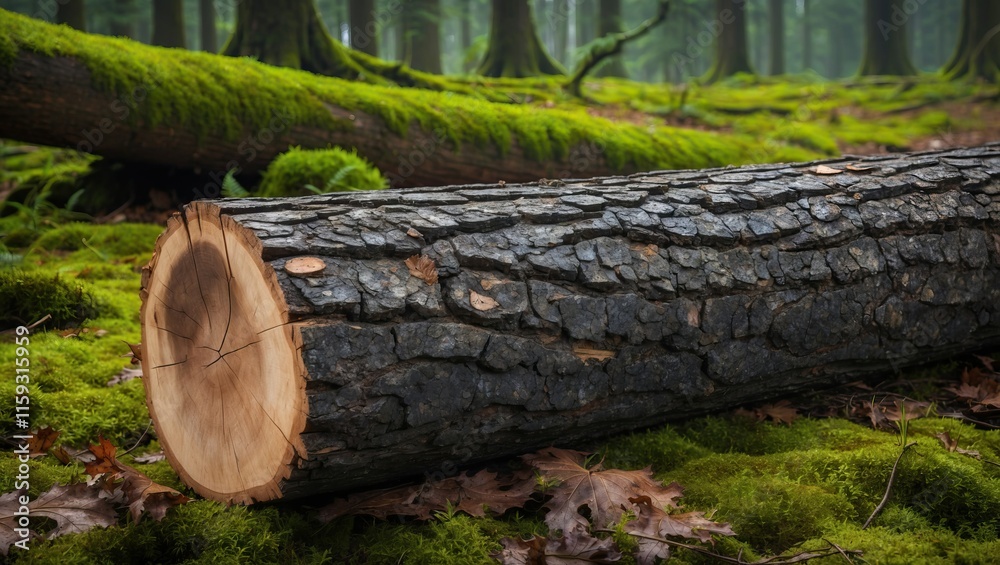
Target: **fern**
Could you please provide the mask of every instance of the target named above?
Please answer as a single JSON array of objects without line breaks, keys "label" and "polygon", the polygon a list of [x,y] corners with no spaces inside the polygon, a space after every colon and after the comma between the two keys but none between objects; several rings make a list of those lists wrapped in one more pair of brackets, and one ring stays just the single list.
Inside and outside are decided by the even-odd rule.
[{"label": "fern", "polygon": [[347,185],[345,182],[349,174],[358,169],[359,167],[353,164],[349,164],[337,171],[328,181],[325,187],[325,192],[329,192],[339,188],[350,190],[354,188],[354,187]]},{"label": "fern", "polygon": [[225,176],[222,183],[221,193],[223,197],[232,198],[244,198],[250,196],[250,192],[246,189],[235,179],[234,174],[239,169],[231,169]]}]

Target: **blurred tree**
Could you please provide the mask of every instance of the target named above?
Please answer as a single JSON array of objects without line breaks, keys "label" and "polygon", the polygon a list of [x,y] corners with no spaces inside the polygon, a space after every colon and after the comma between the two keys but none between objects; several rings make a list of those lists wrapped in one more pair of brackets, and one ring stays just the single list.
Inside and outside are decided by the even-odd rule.
[{"label": "blurred tree", "polygon": [[81,31],[86,31],[86,25],[85,4],[84,0],[65,0],[58,3],[56,14],[55,22],[61,24],[65,24]]},{"label": "blurred tree", "polygon": [[715,56],[713,65],[703,79],[707,83],[711,83],[738,73],[754,73],[749,61],[747,46],[745,7],[745,0],[716,0],[716,19],[714,23],[719,29],[716,40]]},{"label": "blurred tree", "polygon": [[996,81],[1000,70],[1000,4],[994,0],[963,0],[961,15],[961,25],[957,48],[948,63],[944,66],[943,71],[946,76],[953,79],[984,79],[990,81]]},{"label": "blurred tree", "polygon": [[442,74],[440,43],[441,39],[440,28],[441,11],[440,0],[402,0],[402,13],[404,29],[404,37],[403,62],[414,69],[437,74]]},{"label": "blurred tree", "polygon": [[112,13],[109,16],[109,31],[111,35],[118,36],[123,36],[133,38],[136,36],[136,20],[137,12],[135,0],[114,0]]},{"label": "blurred tree", "polygon": [[553,57],[559,62],[567,63],[569,32],[569,24],[570,4],[571,0],[554,0],[554,10],[550,24],[554,26]]},{"label": "blurred tree", "polygon": [[529,0],[492,0],[491,27],[487,52],[477,71],[481,75],[495,77],[521,77],[564,74],[559,66],[546,52],[538,37]]},{"label": "blurred tree", "polygon": [[218,49],[218,44],[216,26],[216,14],[213,0],[199,0],[199,24],[200,50],[216,53]]},{"label": "blurred tree", "polygon": [[769,33],[770,55],[770,64],[769,69],[770,75],[781,75],[785,74],[784,30],[784,0],[769,0],[769,18],[770,22]]},{"label": "blurred tree", "polygon": [[907,49],[905,12],[894,11],[893,0],[866,0],[865,7],[864,34],[864,52],[859,73],[862,76],[887,75],[906,76],[913,75],[917,72],[910,59]]},{"label": "blurred tree", "polygon": [[266,0],[243,0],[236,6],[236,25],[233,33],[222,50],[222,54],[235,57],[250,56],[268,64],[306,70],[314,73],[345,78],[356,78],[361,72],[360,68],[349,56],[346,49],[328,33],[320,18],[313,0],[286,0],[279,3]]},{"label": "blurred tree", "polygon": [[186,47],[183,11],[183,0],[153,0],[153,21],[152,44],[167,47]]},{"label": "blurred tree", "polygon": [[813,39],[812,22],[810,16],[810,4],[809,0],[801,0],[803,9],[802,24],[802,72],[806,71],[812,68],[813,64],[812,55],[812,43]]},{"label": "blurred tree", "polygon": [[[598,29],[598,37],[605,37],[612,34],[621,33],[624,29],[622,21],[622,13],[621,0],[599,0]],[[595,76],[614,77],[626,77],[627,75],[621,55],[614,55],[595,72]]]},{"label": "blurred tree", "polygon": [[372,56],[378,56],[378,23],[375,18],[375,0],[349,0],[349,13],[351,48],[366,53]]},{"label": "blurred tree", "polygon": [[579,48],[593,40],[597,37],[597,29],[595,20],[597,11],[596,0],[576,0],[575,5],[575,28],[576,38],[575,47]]}]

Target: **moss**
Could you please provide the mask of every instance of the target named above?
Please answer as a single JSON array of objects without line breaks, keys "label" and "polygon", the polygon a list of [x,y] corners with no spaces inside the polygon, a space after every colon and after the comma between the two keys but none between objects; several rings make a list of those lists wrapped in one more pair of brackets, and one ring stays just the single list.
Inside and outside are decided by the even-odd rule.
[{"label": "moss", "polygon": [[73,285],[57,276],[50,276],[28,273],[18,270],[1,270],[0,275],[0,313],[0,329],[7,329],[41,320],[45,315],[51,315],[51,320],[44,323],[49,327],[61,328],[81,324],[87,319],[96,317],[99,312],[95,298],[80,285]]},{"label": "moss", "polygon": [[498,539],[515,533],[501,523],[489,518],[479,520],[460,515],[446,516],[422,526],[408,526],[377,524],[366,532],[358,544],[364,549],[354,556],[353,562],[361,562],[375,564],[408,564],[419,565],[431,563],[445,565],[491,563],[490,554],[501,549]]},{"label": "moss", "polygon": [[[258,195],[268,197],[291,196],[306,195],[316,191],[323,192],[335,192],[361,190],[373,190],[386,188],[388,184],[383,175],[365,159],[357,155],[355,151],[347,151],[340,148],[317,150],[305,150],[298,148],[292,148],[272,161],[262,178]],[[315,190],[311,190],[306,187],[312,186]]]}]

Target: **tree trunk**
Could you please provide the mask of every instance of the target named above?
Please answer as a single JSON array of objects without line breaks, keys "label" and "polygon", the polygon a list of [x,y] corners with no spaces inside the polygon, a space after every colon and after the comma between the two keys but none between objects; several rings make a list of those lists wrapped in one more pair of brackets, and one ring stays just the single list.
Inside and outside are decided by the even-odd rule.
[{"label": "tree trunk", "polygon": [[810,15],[809,0],[802,0],[803,8],[802,33],[802,72],[808,71],[813,65],[812,57],[812,29]]},{"label": "tree trunk", "polygon": [[718,22],[721,26],[717,37],[714,64],[703,79],[707,83],[712,83],[738,73],[753,73],[748,57],[746,27],[745,7],[744,0],[716,0]]},{"label": "tree trunk", "polygon": [[550,23],[554,26],[554,42],[553,57],[558,61],[565,65],[569,65],[568,47],[570,18],[570,0],[554,0],[555,12]]},{"label": "tree trunk", "polygon": [[374,57],[378,56],[378,22],[375,17],[375,0],[349,0],[349,12],[351,47],[356,50],[365,53]]},{"label": "tree trunk", "polygon": [[564,74],[557,64],[547,53],[539,40],[529,0],[492,0],[491,28],[487,53],[477,69],[477,74],[493,77],[523,77]]},{"label": "tree trunk", "polygon": [[441,13],[440,0],[403,0],[404,45],[403,62],[414,69],[435,74],[442,74],[440,40],[440,27]]},{"label": "tree trunk", "polygon": [[611,434],[849,380],[1000,343],[1000,184],[1000,149],[993,147],[824,163],[848,173],[819,175],[816,163],[657,173],[552,185],[465,186],[260,200],[198,201],[170,221],[142,278],[142,359],[148,406],[167,457],[184,481],[203,496],[226,502],[247,502],[359,488],[456,463],[471,463],[557,443],[572,447]]},{"label": "tree trunk", "polygon": [[218,44],[216,26],[216,15],[213,0],[199,0],[199,4],[200,46],[201,50],[215,53],[218,49]]},{"label": "tree trunk", "polygon": [[85,10],[85,4],[84,0],[65,0],[58,3],[56,14],[55,22],[59,24],[65,24],[78,30],[83,31],[87,31]]},{"label": "tree trunk", "polygon": [[114,13],[109,16],[110,24],[110,34],[114,36],[119,36],[132,38],[136,38],[136,28],[137,12],[135,0],[115,0],[114,5]]},{"label": "tree trunk", "polygon": [[1000,5],[990,0],[964,0],[961,13],[961,28],[957,47],[951,59],[943,68],[943,73],[948,77],[954,79],[982,79],[993,82],[997,80],[997,74],[1000,69],[1000,35],[995,28],[1000,24]]},{"label": "tree trunk", "polygon": [[153,0],[153,21],[152,44],[167,47],[186,47],[183,0]]},{"label": "tree trunk", "polygon": [[235,57],[250,56],[266,64],[305,70],[313,73],[352,79],[360,75],[360,69],[351,59],[341,44],[329,35],[317,12],[314,0],[289,0],[281,3],[264,0],[243,0],[236,6],[236,24],[232,35],[222,50],[222,54]]},{"label": "tree trunk", "polygon": [[905,18],[897,15],[902,12],[894,12],[893,0],[866,0],[865,7],[864,38],[864,52],[859,75],[864,76],[893,75],[898,76],[913,76],[917,72],[910,59],[907,49]]},{"label": "tree trunk", "polygon": [[[602,37],[623,32],[624,28],[622,21],[622,11],[621,0],[599,0],[598,36]],[[609,77],[628,77],[621,55],[616,55],[603,64],[595,73],[596,76]]]},{"label": "tree trunk", "polygon": [[769,39],[770,43],[770,74],[774,76],[785,74],[784,31],[784,0],[769,0],[770,35]]},{"label": "tree trunk", "polygon": [[578,48],[588,43],[596,38],[597,31],[596,20],[597,9],[595,4],[595,0],[577,0],[575,4],[575,13],[576,41],[575,46]]}]

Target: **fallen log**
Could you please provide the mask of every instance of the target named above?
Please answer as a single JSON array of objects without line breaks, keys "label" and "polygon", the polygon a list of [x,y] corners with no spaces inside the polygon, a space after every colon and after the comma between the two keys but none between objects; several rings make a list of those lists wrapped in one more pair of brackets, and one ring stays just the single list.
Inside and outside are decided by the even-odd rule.
[{"label": "fallen log", "polygon": [[650,173],[547,184],[458,186],[275,199],[196,201],[170,221],[142,278],[143,367],[149,408],[166,455],[183,480],[205,497],[242,503],[356,488],[464,462],[477,461],[551,444],[574,445],[601,436],[949,356],[968,349],[997,343],[1000,335],[1000,146],[789,165]]}]

